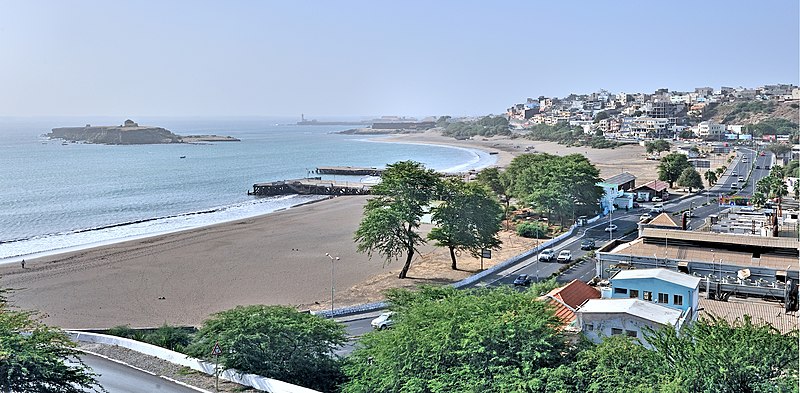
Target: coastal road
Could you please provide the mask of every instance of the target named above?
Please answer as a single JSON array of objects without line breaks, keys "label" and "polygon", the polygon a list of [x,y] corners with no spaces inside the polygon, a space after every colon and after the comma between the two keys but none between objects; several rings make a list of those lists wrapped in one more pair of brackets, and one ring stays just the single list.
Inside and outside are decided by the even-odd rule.
[{"label": "coastal road", "polygon": [[98,379],[100,384],[110,393],[148,393],[152,392],[163,393],[196,393],[203,390],[194,389],[175,383],[166,380],[148,373],[126,366],[122,364],[89,354],[84,353],[80,356],[84,363],[91,368],[96,373],[100,375]]}]

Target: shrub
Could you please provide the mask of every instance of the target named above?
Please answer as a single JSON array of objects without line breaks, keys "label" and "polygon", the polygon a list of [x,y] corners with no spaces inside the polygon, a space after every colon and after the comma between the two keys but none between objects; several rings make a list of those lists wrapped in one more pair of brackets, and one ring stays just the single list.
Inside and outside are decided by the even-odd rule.
[{"label": "shrub", "polygon": [[547,225],[542,223],[536,222],[525,222],[517,225],[516,230],[518,235],[523,237],[530,238],[545,238],[547,231]]}]

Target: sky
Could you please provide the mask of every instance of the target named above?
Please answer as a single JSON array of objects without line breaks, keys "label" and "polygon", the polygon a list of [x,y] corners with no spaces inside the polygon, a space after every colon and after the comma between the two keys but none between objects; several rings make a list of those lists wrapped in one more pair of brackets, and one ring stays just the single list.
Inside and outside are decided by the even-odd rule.
[{"label": "sky", "polygon": [[603,89],[613,92],[652,92],[659,88],[683,91],[703,86],[757,87],[764,84],[785,83],[800,84],[800,2],[795,0],[723,1],[576,1],[246,1],[242,0],[196,1],[74,1],[0,0],[0,116],[298,116],[315,117],[390,115],[478,115],[504,112],[507,107],[531,97],[589,93]]}]

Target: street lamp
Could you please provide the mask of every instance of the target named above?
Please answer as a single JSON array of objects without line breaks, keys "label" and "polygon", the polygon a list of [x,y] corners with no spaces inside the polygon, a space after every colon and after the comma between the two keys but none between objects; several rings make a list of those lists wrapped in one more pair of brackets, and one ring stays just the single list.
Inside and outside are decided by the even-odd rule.
[{"label": "street lamp", "polygon": [[339,261],[341,259],[337,256],[335,257],[330,255],[329,253],[324,254],[331,259],[331,311],[335,310],[334,309],[334,296],[335,290],[334,271],[335,261]]}]

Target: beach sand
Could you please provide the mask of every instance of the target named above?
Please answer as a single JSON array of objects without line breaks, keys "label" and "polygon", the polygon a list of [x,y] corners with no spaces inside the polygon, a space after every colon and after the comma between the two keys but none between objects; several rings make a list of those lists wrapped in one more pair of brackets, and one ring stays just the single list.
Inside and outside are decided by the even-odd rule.
[{"label": "beach sand", "polygon": [[[240,305],[257,304],[288,304],[303,309],[325,309],[330,307],[331,262],[325,253],[340,257],[335,267],[335,307],[380,300],[387,288],[455,282],[479,271],[480,260],[467,255],[459,257],[459,271],[451,270],[447,250],[430,245],[422,246],[405,281],[396,278],[403,261],[384,262],[378,254],[371,261],[365,254],[357,253],[353,235],[360,221],[366,197],[352,196],[335,198],[258,217],[176,233],[29,260],[24,270],[18,265],[0,266],[0,287],[16,289],[10,297],[16,307],[41,311],[47,323],[67,328],[105,328],[121,325],[151,327],[163,324],[198,325],[212,313]],[[555,144],[508,138],[483,138],[471,141],[459,141],[429,133],[393,136],[392,141],[445,144],[497,152],[499,166],[506,166],[513,157],[526,151],[558,154],[583,153],[597,164],[604,178],[626,170],[636,175],[638,184],[654,179],[656,162],[643,160],[643,148],[636,146],[605,150],[566,147]],[[531,248],[536,240],[519,238],[512,233],[502,232],[503,248],[492,253],[494,258],[484,261],[484,269]]]}]

